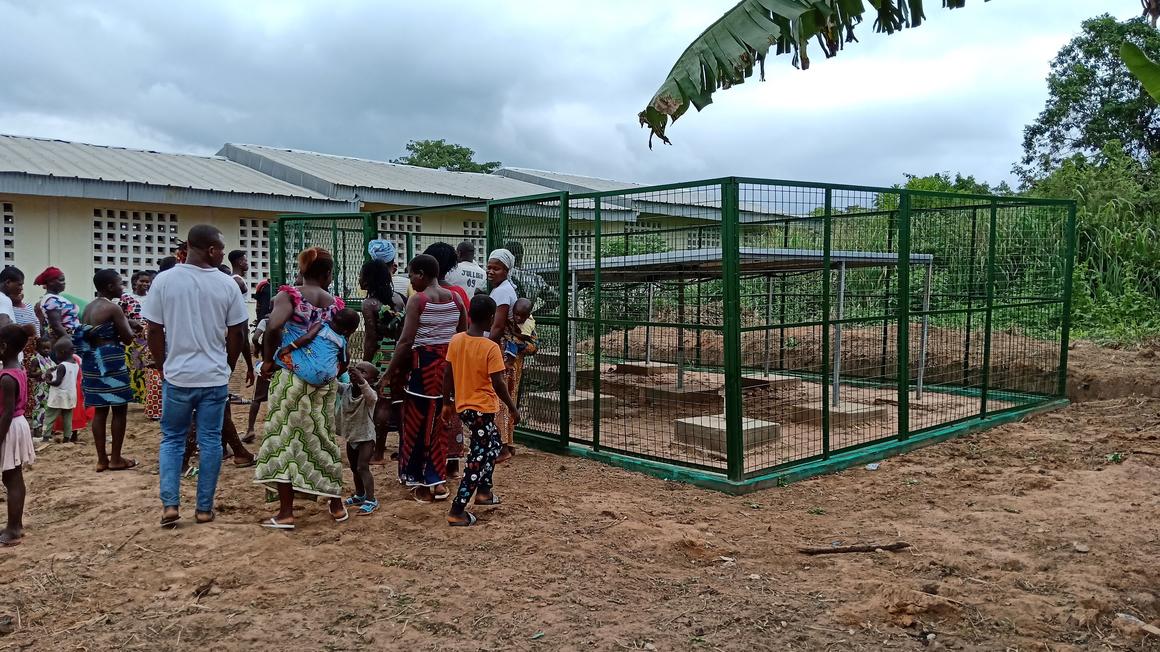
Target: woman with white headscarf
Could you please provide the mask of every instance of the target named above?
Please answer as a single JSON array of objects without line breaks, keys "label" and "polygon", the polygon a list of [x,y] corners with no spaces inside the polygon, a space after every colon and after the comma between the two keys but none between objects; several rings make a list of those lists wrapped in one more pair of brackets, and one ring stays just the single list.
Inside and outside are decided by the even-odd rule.
[{"label": "woman with white headscarf", "polygon": [[[508,249],[498,249],[490,253],[487,265],[487,277],[492,288],[490,296],[496,303],[496,313],[489,337],[500,344],[513,313],[515,304],[519,298],[509,276],[515,265],[515,256]],[[496,419],[496,425],[500,432],[503,447],[496,463],[504,462],[515,454],[514,443],[514,429],[515,425],[507,408],[501,404]],[[510,365],[505,369],[504,378],[513,401],[518,404],[519,383],[522,370]]]}]

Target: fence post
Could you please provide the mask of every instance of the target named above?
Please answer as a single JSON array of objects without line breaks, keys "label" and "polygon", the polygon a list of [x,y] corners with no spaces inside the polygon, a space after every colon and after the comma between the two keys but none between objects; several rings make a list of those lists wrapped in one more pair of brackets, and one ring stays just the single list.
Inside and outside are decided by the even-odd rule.
[{"label": "fence post", "polygon": [[594,200],[594,262],[593,323],[594,335],[593,350],[594,364],[592,384],[593,401],[592,446],[594,451],[600,450],[601,395],[601,368],[603,327],[602,322],[602,281],[601,266],[602,262],[601,243],[602,234],[601,215],[601,199],[598,195]]},{"label": "fence post", "polygon": [[898,269],[898,315],[897,338],[898,362],[898,433],[900,439],[906,439],[910,435],[909,416],[909,393],[910,377],[909,352],[910,285],[911,231],[910,194],[907,190],[901,190],[899,200]]},{"label": "fence post", "polygon": [[739,483],[744,477],[744,447],[742,425],[741,360],[740,276],[738,218],[739,186],[735,178],[731,178],[722,183],[721,214],[721,234],[723,289],[724,298],[723,315],[725,389],[725,414],[727,445],[727,467],[729,479]]},{"label": "fence post", "polygon": [[368,248],[369,243],[378,237],[376,220],[375,214],[367,213],[363,213],[363,242],[362,253],[364,262],[370,260]]},{"label": "fence post", "polygon": [[971,222],[971,234],[969,252],[969,260],[968,281],[966,297],[967,306],[964,348],[962,366],[962,386],[970,386],[970,357],[974,307],[973,303],[975,291],[975,266],[977,250],[978,208],[973,208]]},{"label": "fence post", "polygon": [[831,347],[831,300],[832,286],[831,261],[832,239],[832,189],[827,187],[824,191],[823,240],[822,282],[823,280],[821,313],[822,321],[821,332],[822,336],[821,349],[821,405],[822,449],[823,459],[828,459],[830,452],[831,401],[829,397],[831,389],[830,365]]},{"label": "fence post", "polygon": [[992,325],[995,285],[995,275],[997,240],[997,201],[992,198],[990,209],[986,276],[987,280],[986,289],[986,302],[984,322],[984,343],[982,368],[982,385],[980,395],[980,418],[985,418],[987,414],[988,400],[991,378]]},{"label": "fence post", "polygon": [[486,206],[487,216],[485,223],[485,242],[487,251],[483,254],[486,256],[492,251],[499,248],[499,244],[501,240],[501,235],[502,225],[500,225],[496,212],[497,206],[489,201]]},{"label": "fence post", "polygon": [[570,411],[570,369],[567,369],[566,354],[569,350],[571,322],[569,318],[570,296],[569,298],[570,279],[568,235],[569,231],[569,193],[565,191],[559,194],[559,263],[560,267],[559,284],[560,301],[559,306],[559,389],[560,445],[567,447],[569,439]]},{"label": "fence post", "polygon": [[1065,261],[1064,267],[1062,319],[1061,332],[1061,343],[1057,394],[1062,398],[1067,397],[1067,372],[1071,319],[1074,266],[1076,254],[1076,231],[1077,209],[1076,204],[1073,200],[1068,206],[1066,230]]},{"label": "fence post", "polygon": [[275,293],[278,288],[285,284],[284,253],[284,241],[283,243],[284,231],[282,227],[281,217],[270,224],[268,235],[271,246],[271,297]]}]

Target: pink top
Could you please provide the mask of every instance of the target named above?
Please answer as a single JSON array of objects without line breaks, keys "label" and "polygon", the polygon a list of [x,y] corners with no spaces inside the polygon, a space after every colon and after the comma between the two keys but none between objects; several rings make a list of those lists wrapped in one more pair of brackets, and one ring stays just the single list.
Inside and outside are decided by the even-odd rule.
[{"label": "pink top", "polygon": [[337,312],[345,309],[345,304],[340,297],[334,296],[332,305],[326,308],[316,307],[305,299],[298,288],[290,285],[284,285],[279,290],[286,293],[291,299],[293,306],[293,313],[291,317],[291,321],[307,329],[317,323],[329,324]]},{"label": "pink top", "polygon": [[19,389],[15,406],[15,410],[14,417],[20,417],[24,416],[24,412],[27,401],[28,393],[28,384],[26,371],[22,368],[20,369],[0,369],[0,377],[7,375],[12,376],[18,384]]}]

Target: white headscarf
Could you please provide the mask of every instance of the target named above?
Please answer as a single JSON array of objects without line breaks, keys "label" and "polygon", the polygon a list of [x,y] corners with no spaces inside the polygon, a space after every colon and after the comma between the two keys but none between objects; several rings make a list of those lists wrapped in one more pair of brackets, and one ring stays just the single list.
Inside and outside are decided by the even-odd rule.
[{"label": "white headscarf", "polygon": [[494,260],[502,264],[510,271],[515,265],[515,257],[508,249],[498,249],[491,252],[489,256],[489,260]]}]

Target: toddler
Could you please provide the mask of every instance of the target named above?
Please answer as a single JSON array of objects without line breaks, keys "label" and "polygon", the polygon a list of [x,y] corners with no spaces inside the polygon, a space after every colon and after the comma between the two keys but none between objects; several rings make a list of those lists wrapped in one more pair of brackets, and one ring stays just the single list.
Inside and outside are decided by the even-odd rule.
[{"label": "toddler", "polygon": [[348,371],[350,383],[339,383],[339,403],[336,420],[338,435],[345,437],[348,461],[354,477],[354,494],[345,501],[346,505],[359,508],[357,514],[369,515],[379,507],[375,492],[374,479],[370,468],[375,446],[375,432],[373,417],[379,394],[375,389],[379,376],[378,369],[369,362],[361,361],[351,366]]},{"label": "toddler", "polygon": [[61,420],[62,442],[75,443],[77,439],[77,432],[72,430],[73,420],[73,411],[77,406],[77,381],[81,366],[76,362],[75,349],[72,340],[66,337],[58,340],[53,347],[53,356],[57,364],[56,367],[47,379],[48,389],[46,402],[43,441],[53,441],[53,425],[58,416]]}]

